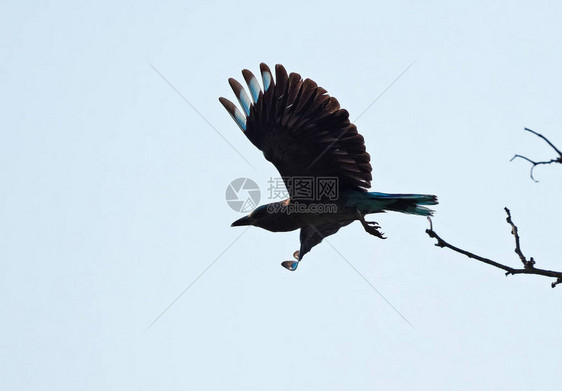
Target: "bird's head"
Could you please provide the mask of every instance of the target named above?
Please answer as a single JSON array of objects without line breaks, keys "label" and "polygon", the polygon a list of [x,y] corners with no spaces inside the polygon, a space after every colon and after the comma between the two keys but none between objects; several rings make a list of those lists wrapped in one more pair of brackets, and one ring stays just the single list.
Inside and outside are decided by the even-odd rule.
[{"label": "bird's head", "polygon": [[255,209],[249,214],[235,221],[231,225],[231,227],[252,225],[255,226],[260,226],[259,222],[261,221],[269,215],[267,205],[262,205]]}]

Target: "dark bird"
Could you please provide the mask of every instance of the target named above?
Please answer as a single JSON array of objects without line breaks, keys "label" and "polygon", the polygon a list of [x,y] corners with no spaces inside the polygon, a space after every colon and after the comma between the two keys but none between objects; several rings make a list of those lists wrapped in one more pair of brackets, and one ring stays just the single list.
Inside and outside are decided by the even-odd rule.
[{"label": "dark bird", "polygon": [[293,254],[295,260],[281,263],[285,268],[294,271],[306,253],[328,236],[358,219],[367,233],[385,239],[378,223],[364,220],[367,214],[393,211],[430,217],[434,212],[423,205],[437,205],[437,197],[433,195],[409,194],[388,194],[368,191],[372,181],[370,156],[366,151],[364,139],[350,121],[348,112],[340,107],[338,101],[310,79],[303,80],[298,73],[288,74],[282,65],[275,65],[275,80],[269,67],[262,62],[260,68],[263,84],[263,92],[257,78],[248,70],[243,70],[242,74],[249,88],[251,99],[240,83],[230,77],[229,82],[242,108],[242,113],[230,100],[220,97],[220,101],[247,137],[279,171],[289,194],[286,200],[259,206],[248,215],[232,223],[232,226],[252,225],[274,232],[284,232],[300,229],[300,250]]}]

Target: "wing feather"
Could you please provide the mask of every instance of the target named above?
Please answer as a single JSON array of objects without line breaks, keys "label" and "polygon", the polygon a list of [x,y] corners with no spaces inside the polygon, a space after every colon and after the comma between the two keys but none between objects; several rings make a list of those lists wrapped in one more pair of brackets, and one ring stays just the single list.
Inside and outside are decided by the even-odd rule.
[{"label": "wing feather", "polygon": [[350,187],[364,190],[370,188],[371,172],[370,157],[365,148],[364,138],[357,132],[357,128],[349,120],[349,113],[341,108],[337,99],[328,95],[327,91],[308,78],[303,80],[298,73],[288,73],[282,65],[275,65],[275,80],[269,67],[262,63],[260,69],[263,85],[263,92],[256,77],[248,70],[243,70],[242,74],[250,91],[251,99],[240,84],[232,78],[228,80],[246,116],[231,102],[224,98],[220,98],[221,102],[251,142],[261,150],[266,158],[276,166],[282,177],[337,177],[340,187]]}]

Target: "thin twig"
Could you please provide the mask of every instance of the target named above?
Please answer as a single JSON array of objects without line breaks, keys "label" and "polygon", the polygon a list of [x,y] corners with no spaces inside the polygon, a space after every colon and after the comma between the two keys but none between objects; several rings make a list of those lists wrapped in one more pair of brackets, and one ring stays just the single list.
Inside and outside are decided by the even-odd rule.
[{"label": "thin twig", "polygon": [[510,210],[506,207],[504,209],[507,215],[506,222],[511,225],[512,229],[511,233],[514,235],[515,243],[515,252],[519,257],[525,268],[532,268],[535,263],[534,259],[532,257],[528,261],[522,252],[520,245],[520,239],[517,226],[513,222],[511,216]]},{"label": "thin twig", "polygon": [[542,135],[526,127],[525,130],[530,132],[543,139],[547,143],[558,153],[559,157],[548,161],[540,161],[538,162],[530,159],[522,155],[516,154],[509,160],[512,161],[516,158],[521,158],[531,163],[532,165],[530,171],[530,176],[533,181],[538,182],[533,176],[533,172],[534,168],[538,165],[542,165],[554,163],[558,163],[562,164],[562,153],[549,139]]},{"label": "thin twig", "polygon": [[549,144],[562,158],[562,152],[555,146],[544,136],[528,128],[524,128],[524,130],[528,131],[536,135],[541,138]]},{"label": "thin twig", "polygon": [[524,265],[523,269],[514,268],[475,254],[450,244],[444,240],[433,230],[433,226],[431,218],[428,217],[430,228],[425,231],[432,238],[437,240],[436,246],[444,248],[448,248],[454,251],[476,260],[503,270],[506,272],[506,276],[520,274],[530,274],[556,278],[556,281],[551,284],[552,288],[561,283],[562,283],[562,272],[536,268],[534,267],[535,261],[532,257],[528,259],[525,257],[520,247],[520,238],[518,232],[517,226],[513,223],[509,209],[505,208],[507,215],[506,219],[512,230],[511,232],[515,238],[515,251]]}]

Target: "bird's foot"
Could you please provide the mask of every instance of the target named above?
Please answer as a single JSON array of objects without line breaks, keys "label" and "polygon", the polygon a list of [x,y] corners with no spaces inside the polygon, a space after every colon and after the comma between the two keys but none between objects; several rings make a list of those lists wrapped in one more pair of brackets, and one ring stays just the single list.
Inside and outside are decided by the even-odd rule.
[{"label": "bird's foot", "polygon": [[374,222],[366,221],[363,215],[358,209],[357,212],[357,219],[360,221],[366,232],[374,236],[378,237],[382,239],[386,239],[387,238],[383,235],[385,234],[378,230],[382,227],[380,227],[377,222]]},{"label": "bird's foot", "polygon": [[300,261],[300,250],[299,252],[298,250],[294,252],[293,256],[295,259],[295,261],[288,260],[281,263],[282,266],[291,271],[295,271],[297,268]]},{"label": "bird's foot", "polygon": [[380,227],[377,222],[366,222],[366,224],[364,227],[366,231],[367,232],[372,235],[379,237],[381,239],[386,239],[383,232],[379,231]]}]

